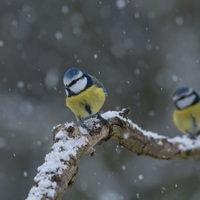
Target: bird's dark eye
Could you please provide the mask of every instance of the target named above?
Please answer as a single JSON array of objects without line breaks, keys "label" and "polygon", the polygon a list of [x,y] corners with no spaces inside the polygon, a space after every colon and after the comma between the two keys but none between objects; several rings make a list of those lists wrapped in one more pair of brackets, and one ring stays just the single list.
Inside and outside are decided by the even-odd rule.
[{"label": "bird's dark eye", "polygon": [[77,84],[75,83],[79,80],[74,80],[67,86],[70,87],[75,84]]},{"label": "bird's dark eye", "polygon": [[183,96],[178,99],[181,100],[185,98],[187,96]]}]

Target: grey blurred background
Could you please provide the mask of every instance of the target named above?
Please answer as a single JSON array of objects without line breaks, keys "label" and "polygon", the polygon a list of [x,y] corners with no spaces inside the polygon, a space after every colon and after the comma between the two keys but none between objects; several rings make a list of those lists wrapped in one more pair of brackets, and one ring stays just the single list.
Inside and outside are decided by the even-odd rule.
[{"label": "grey blurred background", "polygon": [[[109,95],[102,111],[117,110],[127,107],[131,107],[132,111],[130,118],[144,129],[152,131],[171,137],[181,135],[174,126],[172,120],[173,107],[171,97],[174,91],[181,86],[189,86],[199,90],[200,60],[200,33],[199,12],[200,2],[196,0],[189,1],[185,0],[165,0],[155,1],[133,0],[96,1],[92,0],[81,1],[75,0],[17,0],[0,0],[0,112],[0,200],[25,199],[33,183],[33,179],[37,171],[37,167],[41,165],[52,144],[52,136],[51,131],[54,126],[61,123],[75,121],[75,117],[65,105],[65,94],[62,82],[63,75],[68,68],[75,66],[95,76],[104,83]],[[97,151],[94,157],[83,156],[76,182],[66,193],[64,199],[95,200],[127,200],[138,199],[147,200],[151,199],[158,200],[200,200],[200,173],[199,162],[194,160],[182,161],[161,161],[150,158],[137,156],[122,148],[114,141],[109,141],[97,147]]]}]

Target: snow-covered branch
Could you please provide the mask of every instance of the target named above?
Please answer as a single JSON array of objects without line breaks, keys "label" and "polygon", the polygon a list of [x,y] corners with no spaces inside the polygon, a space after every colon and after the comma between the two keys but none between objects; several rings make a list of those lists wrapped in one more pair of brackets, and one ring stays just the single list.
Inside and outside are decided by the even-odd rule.
[{"label": "snow-covered branch", "polygon": [[171,138],[159,135],[155,133],[143,130],[126,117],[130,110],[128,109],[124,109],[119,112],[113,111],[109,111],[103,114],[102,117],[108,120],[108,124],[104,124],[93,118],[87,121],[87,125],[93,127],[93,128],[89,135],[86,130],[73,123],[68,123],[55,127],[53,131],[54,139],[54,143],[49,154],[46,155],[44,164],[38,168],[38,174],[34,177],[35,184],[30,191],[27,200],[44,199],[61,199],[65,191],[74,181],[82,155],[85,154],[93,155],[95,151],[95,145],[113,138],[117,140],[124,147],[138,155],[150,156],[159,159],[188,159],[192,158],[196,159],[200,159],[200,136],[195,139],[191,139],[187,136]]}]

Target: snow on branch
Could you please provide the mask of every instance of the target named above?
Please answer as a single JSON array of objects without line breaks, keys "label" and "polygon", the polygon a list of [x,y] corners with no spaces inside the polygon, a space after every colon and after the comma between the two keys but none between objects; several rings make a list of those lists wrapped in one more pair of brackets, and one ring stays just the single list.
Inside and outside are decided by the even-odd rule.
[{"label": "snow on branch", "polygon": [[162,136],[152,132],[143,130],[140,128],[129,119],[127,117],[130,111],[128,108],[121,111],[109,111],[103,114],[102,117],[108,120],[108,124],[106,125],[93,118],[90,119],[86,122],[88,126],[92,126],[92,130],[89,135],[87,131],[73,123],[68,123],[55,127],[53,131],[54,143],[49,154],[46,155],[44,164],[38,167],[38,173],[34,179],[35,184],[31,189],[27,198],[27,200],[43,199],[58,200],[62,199],[64,193],[69,186],[74,182],[81,158],[85,154],[93,155],[95,151],[94,147],[95,145],[114,137],[120,144],[132,152],[141,155],[150,156],[157,159],[200,159],[200,136],[195,139],[191,139],[187,136],[178,136],[171,139],[165,136]]}]

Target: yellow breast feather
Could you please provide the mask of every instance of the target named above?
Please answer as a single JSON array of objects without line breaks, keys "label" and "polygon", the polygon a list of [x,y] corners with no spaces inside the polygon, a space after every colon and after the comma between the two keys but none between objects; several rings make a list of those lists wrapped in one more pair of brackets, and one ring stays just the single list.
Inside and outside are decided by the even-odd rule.
[{"label": "yellow breast feather", "polygon": [[175,124],[180,131],[184,133],[197,134],[200,130],[200,103],[198,103],[196,104],[191,106],[185,109],[181,110],[175,110],[173,114],[173,119]]},{"label": "yellow breast feather", "polygon": [[105,101],[106,96],[105,95],[103,88],[101,88],[95,85],[92,85],[92,86],[78,94],[74,96],[68,97],[66,99],[66,104],[72,111],[75,115],[77,119],[77,121],[80,117],[82,118],[89,117],[87,116],[93,115],[99,112],[99,111],[102,107]]}]

